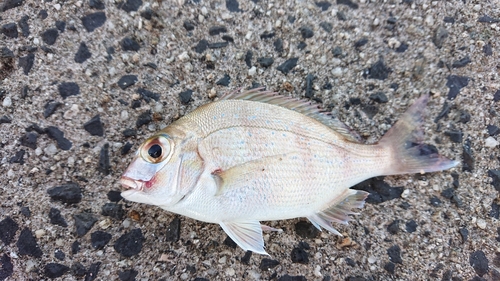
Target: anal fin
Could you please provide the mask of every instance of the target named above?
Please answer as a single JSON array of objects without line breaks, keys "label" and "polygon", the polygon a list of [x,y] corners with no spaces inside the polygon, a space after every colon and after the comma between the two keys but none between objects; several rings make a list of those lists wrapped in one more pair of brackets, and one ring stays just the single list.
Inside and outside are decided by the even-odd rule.
[{"label": "anal fin", "polygon": [[259,221],[242,221],[238,222],[221,222],[220,225],[230,238],[239,246],[244,250],[247,251],[249,250],[256,253],[265,255],[269,255],[264,249],[264,242],[262,232],[262,227]]},{"label": "anal fin", "polygon": [[355,215],[359,214],[350,210],[353,208],[362,208],[364,205],[364,201],[369,193],[364,191],[354,190],[348,188],[344,194],[343,193],[343,198],[340,202],[335,204],[324,210],[315,213],[307,217],[311,222],[314,226],[320,230],[323,228],[337,235],[342,236],[332,225],[333,222],[337,223],[346,224],[352,219],[348,215]]}]

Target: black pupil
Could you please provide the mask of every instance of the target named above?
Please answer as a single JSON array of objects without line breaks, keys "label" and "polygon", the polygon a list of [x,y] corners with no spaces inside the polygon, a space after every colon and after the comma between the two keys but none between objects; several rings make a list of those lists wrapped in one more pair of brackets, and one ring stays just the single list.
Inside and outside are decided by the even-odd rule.
[{"label": "black pupil", "polygon": [[162,153],[162,149],[160,145],[156,144],[153,144],[148,150],[148,155],[155,159],[160,157]]}]

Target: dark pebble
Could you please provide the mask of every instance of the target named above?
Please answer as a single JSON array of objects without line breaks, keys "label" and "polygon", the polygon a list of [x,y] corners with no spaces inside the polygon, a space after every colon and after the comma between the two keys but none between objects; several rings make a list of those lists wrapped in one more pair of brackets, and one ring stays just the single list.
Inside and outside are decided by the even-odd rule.
[{"label": "dark pebble", "polygon": [[307,279],[303,276],[291,276],[287,274],[282,276],[277,280],[280,281],[307,281]]},{"label": "dark pebble", "polygon": [[379,110],[377,106],[369,104],[365,105],[364,104],[361,108],[362,111],[366,114],[369,119],[373,119],[373,117],[377,114]]},{"label": "dark pebble", "polygon": [[302,26],[299,30],[301,34],[301,36],[305,39],[312,38],[314,36],[314,32],[313,31],[310,27],[306,26]]},{"label": "dark pebble", "polygon": [[336,15],[338,20],[343,21],[347,21],[348,18],[347,18],[346,14],[342,11],[337,11]]},{"label": "dark pebble", "polygon": [[70,96],[79,95],[80,93],[80,89],[77,83],[71,82],[63,82],[58,85],[58,89],[59,93],[63,99],[65,99]]},{"label": "dark pebble", "polygon": [[71,252],[73,255],[77,254],[80,250],[80,242],[78,241],[74,241],[72,244],[71,248]]},{"label": "dark pebble", "polygon": [[187,104],[191,101],[191,99],[193,92],[193,91],[189,89],[187,90],[180,93],[179,92],[179,96],[181,103],[186,105]]},{"label": "dark pebble", "polygon": [[92,281],[96,279],[100,268],[101,262],[95,262],[97,263],[92,263],[89,268],[85,275],[85,281]]},{"label": "dark pebble", "polygon": [[31,19],[27,16],[25,15],[21,17],[21,19],[16,23],[18,24],[20,29],[21,29],[21,33],[24,37],[28,37],[31,33],[30,31],[30,27],[28,23],[28,20]]},{"label": "dark pebble", "polygon": [[331,5],[332,4],[326,1],[321,1],[319,2],[315,2],[316,6],[318,6],[323,11],[324,11],[328,10]]},{"label": "dark pebble", "polygon": [[226,88],[229,84],[231,79],[229,75],[228,74],[224,74],[223,78],[219,79],[216,83],[216,85],[226,86]]},{"label": "dark pebble", "polygon": [[499,192],[500,192],[500,170],[489,170],[488,172],[488,176],[491,177],[492,180],[491,183],[495,189]]},{"label": "dark pebble", "polygon": [[156,64],[152,62],[149,62],[143,65],[146,66],[156,70],[157,69],[157,65]]},{"label": "dark pebble", "polygon": [[314,81],[316,77],[312,74],[308,74],[306,77],[305,93],[305,97],[308,98],[312,98],[313,96],[313,81]]},{"label": "dark pebble", "polygon": [[146,125],[152,122],[151,110],[150,112],[149,110],[144,112],[139,115],[137,120],[136,121],[136,127],[138,128],[144,125]]},{"label": "dark pebble", "polygon": [[[30,207],[23,206],[22,208],[21,206],[20,212],[22,215],[28,218],[31,217],[31,212],[29,208]],[[0,228],[1,230],[1,226]]]},{"label": "dark pebble", "polygon": [[468,240],[468,238],[469,232],[467,228],[464,227],[459,229],[459,233],[461,236],[463,244],[464,243]]},{"label": "dark pebble", "polygon": [[432,40],[435,45],[437,48],[441,48],[443,45],[444,41],[448,36],[449,32],[446,29],[446,28],[441,25],[435,29],[433,33]]},{"label": "dark pebble", "polygon": [[500,101],[500,89],[496,91],[494,95],[494,99],[493,99],[495,102]]},{"label": "dark pebble", "polygon": [[138,10],[143,3],[142,0],[126,0],[118,5],[118,8],[120,8],[125,11],[128,12],[138,11]]},{"label": "dark pebble", "polygon": [[132,109],[136,109],[141,107],[141,101],[139,100],[133,100],[131,103],[131,107]]},{"label": "dark pebble", "polygon": [[12,241],[18,229],[18,225],[11,217],[7,216],[6,218],[1,221],[0,222],[0,239],[6,246],[10,244]]},{"label": "dark pebble", "polygon": [[29,89],[30,88],[26,85],[22,88],[21,93],[21,98],[26,99],[24,98],[28,97]]},{"label": "dark pebble", "polygon": [[237,244],[228,236],[226,236],[226,238],[223,243],[225,245],[231,248],[235,249],[237,248]]},{"label": "dark pebble", "polygon": [[471,61],[469,56],[467,56],[459,60],[453,62],[452,65],[453,68],[460,68],[464,67],[468,64],[472,62]]},{"label": "dark pebble", "polygon": [[276,68],[280,71],[284,74],[287,74],[297,65],[298,59],[299,58],[292,58],[287,60]]},{"label": "dark pebble", "polygon": [[388,101],[388,99],[384,92],[378,92],[377,93],[371,94],[369,97],[369,99],[374,101],[378,103],[387,103]]},{"label": "dark pebble", "polygon": [[195,25],[190,21],[186,20],[185,22],[184,20],[183,26],[187,31],[191,31],[195,29]]},{"label": "dark pebble", "polygon": [[100,10],[104,10],[105,8],[105,7],[104,3],[100,0],[89,0],[89,6],[94,9]]},{"label": "dark pebble", "polygon": [[6,37],[13,38],[18,38],[18,32],[16,23],[9,23],[4,25],[0,28],[0,32],[6,36]]},{"label": "dark pebble", "polygon": [[294,248],[291,253],[291,258],[292,262],[296,263],[300,263],[305,264],[309,263],[308,255],[306,251],[304,249],[295,247],[297,248]]},{"label": "dark pebble", "polygon": [[332,53],[334,56],[335,57],[341,57],[343,52],[341,47],[337,46],[332,49]]},{"label": "dark pebble", "polygon": [[62,215],[59,209],[55,208],[52,207],[49,212],[49,216],[50,222],[51,224],[58,225],[63,227],[67,227],[68,225],[66,221]]},{"label": "dark pebble", "polygon": [[121,193],[120,191],[112,190],[108,192],[107,195],[108,200],[110,200],[112,202],[120,202],[118,201],[122,200]]},{"label": "dark pebble", "polygon": [[446,131],[444,134],[449,137],[452,142],[458,143],[462,143],[463,137],[463,133],[461,131],[457,130],[452,130],[454,131]]},{"label": "dark pebble", "polygon": [[73,217],[75,221],[75,227],[77,236],[80,237],[84,236],[92,227],[97,221],[97,218],[92,215],[93,214],[87,213],[81,213],[73,215]]},{"label": "dark pebble", "polygon": [[260,269],[264,271],[268,271],[268,270],[273,268],[280,264],[281,263],[277,260],[274,260],[266,258],[263,258],[261,261],[259,268]]},{"label": "dark pebble", "polygon": [[415,232],[418,226],[416,222],[413,220],[411,220],[406,223],[406,232],[411,233]]},{"label": "dark pebble", "polygon": [[300,221],[295,224],[295,231],[297,235],[305,239],[310,239],[314,238],[318,236],[320,231],[313,225],[310,222],[306,221]]},{"label": "dark pebble", "polygon": [[43,20],[47,18],[48,17],[48,13],[47,10],[43,9],[39,11],[38,16],[39,18]]},{"label": "dark pebble", "polygon": [[276,52],[281,53],[282,53],[284,49],[283,48],[283,42],[281,38],[277,38],[274,42],[273,45],[275,49]]},{"label": "dark pebble", "polygon": [[175,217],[170,223],[167,228],[166,231],[165,237],[166,241],[175,242],[176,242],[180,239],[181,225],[181,220],[177,217]]},{"label": "dark pebble", "polygon": [[485,16],[482,16],[478,18],[478,22],[483,23],[495,23],[500,22],[500,19],[493,18],[487,15],[483,15]]},{"label": "dark pebble", "polygon": [[138,271],[137,271],[133,269],[128,269],[130,270],[120,271],[118,274],[120,280],[123,281],[135,281],[136,279],[137,274],[138,276]]},{"label": "dark pebble", "polygon": [[365,78],[381,80],[385,80],[392,71],[391,69],[387,67],[382,59],[380,59],[376,62],[369,68],[364,71],[363,76]]},{"label": "dark pebble", "polygon": [[250,251],[246,251],[244,256],[241,259],[241,263],[246,264],[244,265],[249,265],[251,257],[252,257],[252,253],[254,252]]},{"label": "dark pebble", "polygon": [[69,272],[69,267],[61,264],[55,263],[47,263],[44,268],[44,272],[45,276],[52,279],[57,278],[63,276],[68,270]]},{"label": "dark pebble", "polygon": [[445,16],[443,19],[443,22],[448,23],[454,24],[455,22],[455,18],[449,16]]},{"label": "dark pebble", "polygon": [[270,57],[260,57],[262,58],[258,58],[257,61],[260,65],[262,67],[268,67],[272,65],[274,61],[274,59]]},{"label": "dark pebble", "polygon": [[121,44],[122,50],[127,51],[138,51],[140,50],[140,46],[138,42],[133,39],[129,38],[130,37],[125,37],[121,42]]},{"label": "dark pebble", "polygon": [[500,128],[498,126],[494,125],[487,125],[487,129],[488,133],[490,136],[494,136],[500,133]]},{"label": "dark pebble", "polygon": [[24,136],[20,138],[20,142],[22,146],[24,146],[28,147],[32,149],[36,149],[37,145],[37,139],[38,135],[36,133],[28,132],[24,135]]},{"label": "dark pebble", "polygon": [[112,235],[106,232],[102,231],[98,231],[91,233],[91,244],[94,249],[98,250],[104,248],[104,246],[108,244],[112,237]]},{"label": "dark pebble", "polygon": [[226,8],[231,12],[240,12],[243,11],[239,9],[239,2],[236,0],[226,0]]},{"label": "dark pebble", "polygon": [[447,77],[447,81],[446,86],[449,87],[448,98],[448,99],[453,100],[459,94],[461,89],[467,86],[471,78],[464,76],[451,75]]},{"label": "dark pebble", "polygon": [[354,47],[357,49],[367,44],[368,43],[368,39],[366,38],[362,38],[358,40],[354,43]]},{"label": "dark pebble", "polygon": [[0,259],[0,280],[4,280],[11,276],[13,273],[14,266],[13,265],[11,261],[11,259],[8,255],[4,253],[2,257]]},{"label": "dark pebble", "polygon": [[337,0],[337,5],[346,5],[351,8],[354,9],[358,9],[358,4],[354,3],[350,0]]},{"label": "dark pebble", "polygon": [[54,45],[58,37],[59,33],[57,28],[50,28],[43,32],[41,35],[43,42],[48,45]]},{"label": "dark pebble", "polygon": [[119,87],[123,90],[133,85],[138,82],[138,77],[135,75],[125,75],[121,77],[117,83]]},{"label": "dark pebble", "polygon": [[447,102],[444,102],[443,108],[442,108],[440,113],[438,115],[434,120],[435,124],[436,123],[441,119],[448,116],[449,113],[451,109],[451,105]]},{"label": "dark pebble", "polygon": [[387,226],[387,230],[390,234],[394,234],[393,235],[398,233],[399,231],[399,225],[400,221],[399,220],[395,220]]},{"label": "dark pebble", "polygon": [[65,31],[66,25],[67,24],[63,21],[57,20],[55,23],[56,27],[61,33]]},{"label": "dark pebble", "polygon": [[221,38],[225,41],[230,42],[234,42],[234,38],[228,35],[223,35]]},{"label": "dark pebble", "polygon": [[492,48],[491,43],[488,43],[483,46],[483,52],[485,55],[486,56],[492,56],[493,52],[492,53]]},{"label": "dark pebble", "polygon": [[87,271],[84,265],[78,262],[75,262],[71,267],[71,274],[77,277],[81,277],[85,276],[85,275]]},{"label": "dark pebble", "polygon": [[88,32],[92,32],[96,29],[104,25],[105,22],[107,18],[106,17],[105,12],[96,12],[87,15],[81,18],[82,23],[85,28]]},{"label": "dark pebble", "polygon": [[98,167],[98,171],[105,175],[109,175],[111,171],[111,168],[109,154],[109,144],[107,143],[105,143],[101,149],[99,158]]},{"label": "dark pebble", "polygon": [[408,49],[409,45],[408,44],[403,42],[404,43],[401,43],[399,47],[394,50],[398,53],[402,53],[404,52]]},{"label": "dark pebble", "polygon": [[46,133],[45,129],[44,129],[40,127],[36,124],[33,124],[29,126],[26,129],[27,132],[35,131],[36,132],[39,134],[44,134]]},{"label": "dark pebble", "polygon": [[123,136],[128,138],[129,137],[135,136],[137,135],[137,131],[136,129],[128,128],[130,129],[125,129],[122,133]]},{"label": "dark pebble", "polygon": [[245,58],[244,60],[248,68],[251,68],[252,66],[252,64],[253,52],[250,50],[249,49],[246,53]]},{"label": "dark pebble", "polygon": [[[105,216],[109,216],[115,219],[120,220],[124,218],[125,212],[123,209],[122,204],[118,204],[113,202],[109,203],[105,203],[102,207],[101,210],[102,210],[101,214]],[[121,197],[120,194],[118,193],[119,199],[120,201]]]},{"label": "dark pebble", "polygon": [[22,5],[24,1],[25,0],[7,0],[3,2],[3,3],[0,7],[0,11],[4,12],[10,9],[18,7]]},{"label": "dark pebble", "polygon": [[55,249],[54,256],[55,258],[62,261],[65,259],[65,253],[62,251],[58,249],[56,251]]},{"label": "dark pebble", "polygon": [[143,242],[145,239],[140,229],[134,229],[118,238],[114,244],[114,248],[117,252],[126,257],[130,257],[136,255],[141,251]]},{"label": "dark pebble", "polygon": [[133,146],[133,144],[129,142],[128,142],[122,147],[121,151],[121,155],[125,155],[126,154],[130,151]]},{"label": "dark pebble", "polygon": [[104,129],[103,124],[100,119],[100,115],[97,115],[88,121],[83,125],[84,129],[92,135],[95,136],[103,136],[104,134]]},{"label": "dark pebble", "polygon": [[48,126],[45,131],[49,137],[55,140],[57,144],[58,147],[63,150],[69,150],[72,146],[72,144],[68,139],[64,138],[64,133],[58,129],[59,128],[52,126]]},{"label": "dark pebble", "polygon": [[74,58],[75,62],[79,63],[83,63],[84,62],[91,57],[91,54],[85,42],[81,42],[77,52]]},{"label": "dark pebble", "polygon": [[375,178],[371,178],[358,184],[353,187],[353,189],[362,190],[366,191],[370,193],[365,202],[372,204],[376,204],[395,199],[400,197],[403,191],[403,187],[392,187],[382,180],[384,179]]},{"label": "dark pebble", "polygon": [[299,42],[299,45],[298,43],[297,47],[299,50],[304,50],[307,46],[307,44],[306,43],[302,41],[303,42]]},{"label": "dark pebble", "polygon": [[10,158],[9,163],[17,163],[22,165],[24,164],[24,160],[25,150],[21,149],[22,150],[17,151],[14,156]]},{"label": "dark pebble", "polygon": [[[14,58],[15,56],[13,52],[13,51],[6,47],[1,47],[0,52],[0,58]],[[1,93],[0,96],[1,98]]]},{"label": "dark pebble", "polygon": [[149,103],[152,100],[159,101],[160,97],[160,94],[152,92],[146,89],[142,88],[138,88],[137,91],[145,101]]},{"label": "dark pebble", "polygon": [[0,124],[11,123],[12,119],[9,117],[5,115],[2,115],[4,116],[0,117]]},{"label": "dark pebble", "polygon": [[327,22],[322,22],[318,25],[322,28],[327,32],[330,33],[332,31],[333,27],[333,25],[331,23]]},{"label": "dark pebble", "polygon": [[35,55],[33,54],[28,54],[28,55],[21,57],[19,57],[18,63],[21,68],[23,69],[23,73],[26,75],[28,75],[34,64],[35,59]]},{"label": "dark pebble", "polygon": [[44,110],[43,114],[44,118],[47,118],[53,114],[57,109],[58,108],[62,105],[62,103],[54,101],[50,100],[52,101],[47,102],[44,106]]},{"label": "dark pebble", "polygon": [[73,183],[71,182],[69,183],[51,188],[47,191],[52,200],[60,201],[67,204],[71,204],[78,203],[81,201],[82,197],[82,192],[80,187],[77,183]]},{"label": "dark pebble", "polygon": [[202,53],[207,49],[209,44],[207,40],[203,39],[198,42],[198,43],[194,48],[197,53]]},{"label": "dark pebble", "polygon": [[463,162],[462,169],[464,171],[468,171],[472,172],[474,169],[475,163],[471,146],[470,139],[466,139],[464,145],[463,144],[462,161],[463,159],[462,164]]},{"label": "dark pebble", "polygon": [[24,228],[21,232],[19,236],[18,240],[16,244],[18,248],[18,254],[21,255],[28,255],[36,258],[40,258],[43,254],[40,248],[37,243],[35,238],[33,234],[29,228]]},{"label": "dark pebble", "polygon": [[481,250],[479,250],[472,253],[471,254],[469,258],[469,262],[470,264],[474,269],[476,273],[477,274],[482,277],[484,275],[489,271],[489,266],[488,264],[489,262],[485,255],[485,253]]},{"label": "dark pebble", "polygon": [[225,33],[227,32],[227,28],[224,26],[213,26],[209,28],[209,35],[213,36],[215,35],[219,35],[221,33]]},{"label": "dark pebble", "polygon": [[274,31],[268,32],[270,31],[265,31],[261,34],[260,35],[260,39],[269,39],[273,38],[276,34]]},{"label": "dark pebble", "polygon": [[401,251],[400,247],[398,245],[394,245],[387,250],[387,253],[391,261],[391,262],[396,263],[402,264]]},{"label": "dark pebble", "polygon": [[389,262],[384,265],[384,269],[391,274],[394,274],[395,272],[395,263],[391,262]]},{"label": "dark pebble", "polygon": [[229,43],[226,41],[222,42],[209,43],[208,46],[209,49],[213,49],[222,48],[228,46]]},{"label": "dark pebble", "polygon": [[430,202],[431,206],[437,207],[441,205],[442,202],[438,197],[434,196],[430,198]]}]

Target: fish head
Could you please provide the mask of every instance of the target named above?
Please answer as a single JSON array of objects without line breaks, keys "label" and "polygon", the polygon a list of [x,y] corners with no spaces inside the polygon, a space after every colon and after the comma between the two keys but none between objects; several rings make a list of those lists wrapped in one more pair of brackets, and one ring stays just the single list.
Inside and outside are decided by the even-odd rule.
[{"label": "fish head", "polygon": [[154,205],[162,207],[167,207],[176,203],[183,197],[185,193],[182,189],[182,172],[183,158],[177,140],[166,133],[160,133],[151,137],[141,144],[133,160],[120,179],[120,183],[125,190],[121,194],[122,197],[130,201]]}]

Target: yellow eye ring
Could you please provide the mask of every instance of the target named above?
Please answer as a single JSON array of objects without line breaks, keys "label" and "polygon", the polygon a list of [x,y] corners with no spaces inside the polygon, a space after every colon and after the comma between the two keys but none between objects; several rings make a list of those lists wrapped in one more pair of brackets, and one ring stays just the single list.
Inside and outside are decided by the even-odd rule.
[{"label": "yellow eye ring", "polygon": [[140,150],[141,158],[150,163],[155,164],[159,163],[170,157],[173,150],[173,144],[170,139],[167,135],[158,135],[153,137],[152,137],[145,141]]}]

